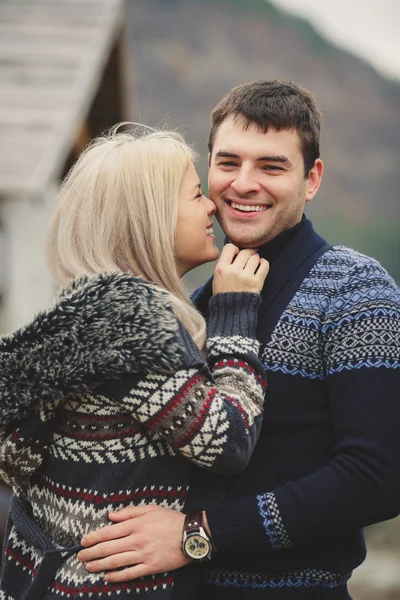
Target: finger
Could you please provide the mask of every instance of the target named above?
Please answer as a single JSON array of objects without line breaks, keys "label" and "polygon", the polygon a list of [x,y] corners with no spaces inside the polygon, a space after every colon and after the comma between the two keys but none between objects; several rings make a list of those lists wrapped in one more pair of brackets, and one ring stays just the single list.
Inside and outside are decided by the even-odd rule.
[{"label": "finger", "polygon": [[223,248],[220,255],[217,265],[222,266],[229,265],[233,263],[237,254],[239,253],[239,249],[231,243],[227,243]]},{"label": "finger", "polygon": [[80,551],[77,556],[78,560],[85,562],[105,557],[122,552],[131,551],[133,550],[133,541],[131,536],[107,542],[100,543]]},{"label": "finger", "polygon": [[125,552],[113,555],[102,559],[89,562],[85,565],[87,570],[90,572],[94,572],[114,570],[123,567],[131,566],[136,565],[139,561],[139,556],[137,552],[133,551],[129,552]]},{"label": "finger", "polygon": [[244,269],[250,257],[256,253],[256,251],[251,249],[244,249],[239,252],[235,259],[234,263],[235,267],[236,267],[240,270]]},{"label": "finger", "polygon": [[138,564],[138,565],[118,571],[107,573],[106,572],[105,579],[108,582],[122,582],[131,580],[146,576],[152,574],[148,566],[144,564]]},{"label": "finger", "polygon": [[249,274],[254,275],[254,274],[257,270],[260,264],[260,258],[258,254],[253,254],[248,260],[244,268],[244,271]]},{"label": "finger", "polygon": [[124,537],[132,533],[134,526],[132,520],[124,520],[124,522],[104,527],[85,535],[81,540],[81,545],[86,547],[87,546],[91,546],[98,543],[118,538]]},{"label": "finger", "polygon": [[146,505],[148,506],[126,507],[116,512],[110,512],[108,516],[109,516],[110,520],[115,521],[124,521],[128,519],[136,518],[141,516],[158,508],[157,505]]},{"label": "finger", "polygon": [[256,273],[256,279],[262,283],[263,283],[265,279],[268,274],[270,267],[269,262],[265,259],[261,259],[260,262],[259,267]]}]

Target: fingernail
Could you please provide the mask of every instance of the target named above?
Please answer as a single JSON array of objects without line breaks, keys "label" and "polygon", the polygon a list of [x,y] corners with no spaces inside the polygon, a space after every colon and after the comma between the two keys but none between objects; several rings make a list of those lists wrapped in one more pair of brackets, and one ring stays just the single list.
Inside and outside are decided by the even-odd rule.
[{"label": "fingernail", "polygon": [[91,563],[88,563],[85,565],[87,570],[90,571],[91,569]]},{"label": "fingernail", "polygon": [[85,537],[84,536],[81,540],[81,545],[85,545],[87,542],[87,538]]}]

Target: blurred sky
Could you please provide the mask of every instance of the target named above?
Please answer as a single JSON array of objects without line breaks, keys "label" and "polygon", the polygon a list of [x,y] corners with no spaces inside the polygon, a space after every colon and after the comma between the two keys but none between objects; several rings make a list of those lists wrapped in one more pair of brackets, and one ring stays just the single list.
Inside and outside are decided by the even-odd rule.
[{"label": "blurred sky", "polygon": [[333,41],[366,59],[390,76],[400,78],[400,0],[273,0],[278,7],[289,10],[311,21],[313,25]]}]

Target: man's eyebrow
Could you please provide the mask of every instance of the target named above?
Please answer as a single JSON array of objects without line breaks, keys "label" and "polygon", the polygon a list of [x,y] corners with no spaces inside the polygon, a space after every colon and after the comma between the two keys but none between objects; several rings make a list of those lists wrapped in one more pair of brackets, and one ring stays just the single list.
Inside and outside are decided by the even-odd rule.
[{"label": "man's eyebrow", "polygon": [[257,158],[256,160],[258,161],[275,162],[290,165],[292,165],[291,161],[286,156],[282,155],[268,155],[266,156],[262,156]]},{"label": "man's eyebrow", "polygon": [[[292,162],[286,156],[282,155],[269,155],[265,156],[261,156],[256,158],[256,162],[274,162],[282,164],[286,164],[288,166],[292,166]],[[240,159],[240,156],[234,153],[223,151],[219,151],[216,153],[216,157],[225,158],[229,158]]]},{"label": "man's eyebrow", "polygon": [[222,151],[218,151],[216,154],[217,157],[226,158],[232,158],[239,159],[240,157],[236,154],[228,152]]}]

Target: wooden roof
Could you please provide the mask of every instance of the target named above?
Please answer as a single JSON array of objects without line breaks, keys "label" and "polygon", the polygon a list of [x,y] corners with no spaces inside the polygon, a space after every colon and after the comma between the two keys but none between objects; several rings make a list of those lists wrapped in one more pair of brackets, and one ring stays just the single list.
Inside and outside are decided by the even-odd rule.
[{"label": "wooden roof", "polygon": [[28,193],[38,193],[45,187],[50,179],[59,175],[76,135],[80,123],[84,121],[97,90],[104,66],[120,26],[123,7],[122,0],[1,0],[0,5],[0,195]]}]

